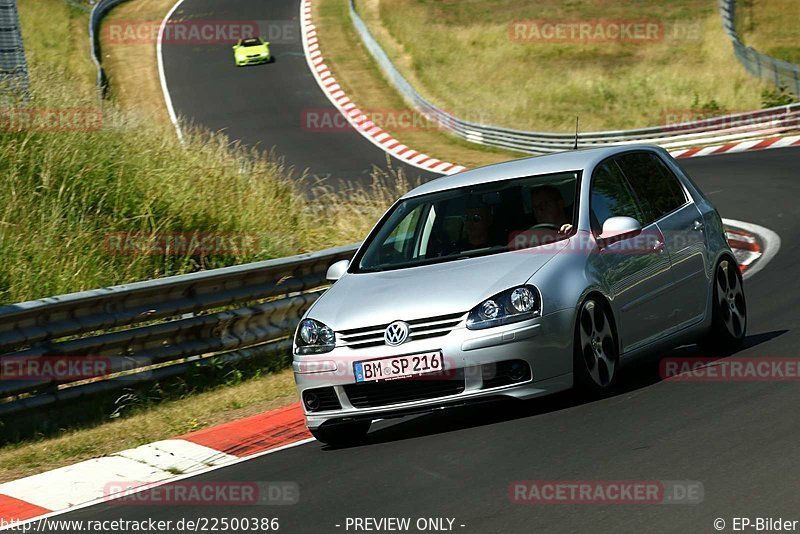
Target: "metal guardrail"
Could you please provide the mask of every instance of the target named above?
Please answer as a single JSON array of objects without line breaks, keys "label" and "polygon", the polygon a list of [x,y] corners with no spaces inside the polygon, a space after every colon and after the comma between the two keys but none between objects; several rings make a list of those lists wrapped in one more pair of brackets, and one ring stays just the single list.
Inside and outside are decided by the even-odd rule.
[{"label": "metal guardrail", "polygon": [[22,38],[16,0],[0,0],[0,80],[16,93],[23,96],[28,94],[29,88],[29,76]]},{"label": "metal guardrail", "polygon": [[99,0],[94,6],[90,14],[89,25],[89,37],[92,54],[92,58],[97,70],[97,84],[101,97],[106,98],[108,90],[108,80],[101,61],[101,48],[99,38],[100,25],[104,16],[113,8],[128,0]]},{"label": "metal guardrail", "polygon": [[759,78],[772,82],[778,87],[784,87],[795,95],[800,97],[800,66],[792,63],[781,60],[760,52],[751,47],[746,46],[740,38],[735,26],[736,14],[736,0],[719,0],[719,6],[724,28],[732,43],[735,55],[748,72]]},{"label": "metal guardrail", "polygon": [[[675,149],[712,144],[733,142],[787,132],[800,129],[800,103],[745,113],[741,113],[673,125],[624,130],[580,133],[578,137],[578,146],[584,148],[607,144],[629,144],[641,142],[658,144],[667,149]],[[349,0],[349,9],[351,20],[362,42],[392,84],[409,104],[437,123],[446,131],[470,142],[532,154],[543,154],[572,149],[575,142],[575,133],[554,133],[525,131],[476,123],[461,119],[439,108],[420,95],[394,65],[358,14],[353,0]]]},{"label": "metal guardrail", "polygon": [[91,360],[104,363],[104,375],[88,379],[77,374],[58,381],[53,375],[37,377],[19,374],[0,377],[0,416],[125,388],[133,385],[183,373],[213,355],[225,363],[278,354],[289,354],[290,337],[299,319],[327,286],[325,275],[330,263],[353,257],[358,245],[350,245],[308,254],[82,292],[0,307],[0,369],[12,369],[15,362],[33,362]]}]

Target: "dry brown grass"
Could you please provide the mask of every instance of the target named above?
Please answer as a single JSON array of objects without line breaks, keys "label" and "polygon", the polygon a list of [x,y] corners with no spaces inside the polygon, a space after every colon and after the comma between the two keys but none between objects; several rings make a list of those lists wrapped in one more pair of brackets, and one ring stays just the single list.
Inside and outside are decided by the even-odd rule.
[{"label": "dry brown grass", "polygon": [[156,44],[149,42],[121,43],[109,38],[109,24],[146,24],[150,26],[157,27],[176,0],[131,0],[114,8],[104,20],[101,29],[101,44],[104,67],[109,75],[109,80],[113,98],[124,109],[134,111],[152,119],[165,122],[169,120],[160,82],[156,57]]},{"label": "dry brown grass", "polygon": [[[416,81],[416,87],[425,97],[457,115],[468,117],[480,112],[486,123],[539,131],[570,131],[578,114],[584,131],[638,127],[662,124],[665,111],[716,108],[722,111],[760,108],[761,83],[746,73],[733,56],[729,40],[723,33],[716,0],[642,0],[633,3],[543,0],[534,4],[509,0],[442,2],[435,0],[361,0],[357,5],[404,75]],[[672,29],[695,32],[654,41],[588,43],[540,41],[520,42],[510,38],[509,31],[513,21],[537,19],[562,20],[591,20],[600,19],[648,19],[663,23],[667,36]]]},{"label": "dry brown grass", "polygon": [[800,3],[796,0],[740,0],[737,4],[737,26],[745,43],[762,52],[786,61],[800,64],[800,27],[798,23],[800,19]]},{"label": "dry brown grass", "polygon": [[[317,0],[312,4],[321,48],[328,65],[345,91],[365,113],[404,113],[410,108],[384,77],[355,32],[349,19],[346,0]],[[387,126],[388,121],[381,125],[403,144],[439,159],[471,167],[483,165],[520,157],[520,154],[485,148],[461,140],[445,133],[433,125],[416,129],[394,128]]]}]

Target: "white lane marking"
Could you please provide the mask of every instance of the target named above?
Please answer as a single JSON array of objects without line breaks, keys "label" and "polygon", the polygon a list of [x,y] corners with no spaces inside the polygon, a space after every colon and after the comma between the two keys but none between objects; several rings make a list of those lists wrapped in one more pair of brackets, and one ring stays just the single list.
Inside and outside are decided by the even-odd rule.
[{"label": "white lane marking", "polygon": [[59,510],[88,501],[103,502],[108,484],[155,483],[172,476],[170,473],[136,460],[119,456],[110,456],[88,460],[0,485],[0,493],[51,510]]},{"label": "white lane marking", "polygon": [[189,473],[210,466],[229,462],[236,459],[235,456],[183,439],[166,439],[143,445],[132,449],[126,449],[113,455],[132,459],[168,472]]},{"label": "white lane marking", "polygon": [[[213,471],[257,458],[312,442],[317,440],[312,437],[269,450],[238,458],[227,463],[210,467],[182,475],[171,476],[170,478],[153,482],[136,489],[126,490],[126,495],[130,495],[138,493],[166,484],[195,477]],[[16,523],[10,524],[4,527],[0,527],[0,531],[4,530],[13,529],[17,530],[20,526],[40,521],[44,519],[61,515],[72,512],[99,504],[108,503],[109,499],[104,497],[100,497],[68,508],[57,510],[40,516]],[[27,497],[22,499],[31,502]],[[8,495],[5,491],[1,492]]]},{"label": "white lane marking", "polygon": [[745,279],[750,278],[765,267],[774,257],[780,249],[781,243],[781,239],[777,233],[765,227],[751,223],[730,219],[722,218],[723,224],[750,232],[758,236],[761,240],[763,244],[763,249],[761,258],[757,261],[753,267],[747,269],[742,277]]},{"label": "white lane marking", "polygon": [[183,136],[174,107],[172,99],[167,85],[163,57],[163,49],[162,44],[166,26],[174,13],[185,0],[178,0],[173,6],[162,21],[159,29],[157,41],[157,60],[160,83],[170,119],[175,128],[178,139],[182,144],[183,140]]}]

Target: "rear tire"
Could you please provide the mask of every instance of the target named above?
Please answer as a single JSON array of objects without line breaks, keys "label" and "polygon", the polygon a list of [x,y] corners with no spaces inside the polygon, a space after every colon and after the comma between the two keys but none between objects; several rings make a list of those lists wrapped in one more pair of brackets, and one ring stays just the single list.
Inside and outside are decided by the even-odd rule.
[{"label": "rear tire", "polygon": [[580,306],[576,322],[574,345],[573,369],[576,385],[584,391],[594,395],[602,395],[612,389],[617,380],[619,366],[618,345],[610,310],[604,301],[596,297],[590,296]]},{"label": "rear tire", "polygon": [[344,447],[358,444],[363,441],[371,425],[371,420],[346,423],[323,425],[315,429],[309,429],[312,435],[319,441],[333,447]]},{"label": "rear tire", "polygon": [[702,348],[709,350],[730,350],[740,347],[743,343],[746,334],[747,320],[746,304],[741,273],[735,262],[728,258],[723,258],[718,264],[715,270],[712,305],[712,324],[710,330],[698,343]]}]

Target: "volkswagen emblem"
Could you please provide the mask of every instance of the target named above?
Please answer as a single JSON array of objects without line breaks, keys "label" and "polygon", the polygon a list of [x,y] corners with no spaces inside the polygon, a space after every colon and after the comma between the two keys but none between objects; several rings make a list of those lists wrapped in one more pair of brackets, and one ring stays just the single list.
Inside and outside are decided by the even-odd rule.
[{"label": "volkswagen emblem", "polygon": [[385,342],[387,345],[394,346],[400,345],[407,340],[409,333],[409,325],[402,321],[397,321],[390,324],[386,329],[384,336]]}]

